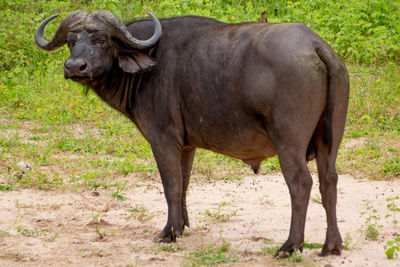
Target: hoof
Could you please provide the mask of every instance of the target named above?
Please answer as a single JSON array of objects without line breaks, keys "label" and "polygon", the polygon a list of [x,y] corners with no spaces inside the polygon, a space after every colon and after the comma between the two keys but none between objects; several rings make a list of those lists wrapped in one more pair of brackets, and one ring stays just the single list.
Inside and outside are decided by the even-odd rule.
[{"label": "hoof", "polygon": [[274,256],[275,259],[284,259],[290,257],[290,255],[294,252],[284,251],[278,250],[278,251]]},{"label": "hoof", "polygon": [[339,255],[337,256],[341,255],[341,249],[336,247],[332,248],[334,249],[329,250],[324,247],[319,255],[319,256],[323,257],[331,255]]},{"label": "hoof", "polygon": [[323,248],[319,256],[337,255],[341,255],[342,245],[342,241],[340,238],[335,242],[329,241],[325,243]]},{"label": "hoof", "polygon": [[297,249],[302,253],[303,251],[303,243],[302,243],[299,245],[288,245],[286,242],[277,252],[274,257],[276,259],[282,259],[290,257],[294,251],[298,250]]},{"label": "hoof", "polygon": [[176,242],[176,238],[182,236],[182,231],[175,231],[172,229],[165,233],[165,228],[158,236],[157,235],[153,241],[155,243],[167,243]]},{"label": "hoof", "polygon": [[169,236],[166,236],[162,237],[161,234],[160,235],[155,237],[153,241],[155,243],[169,243],[176,242],[176,238],[174,241],[173,237]]}]

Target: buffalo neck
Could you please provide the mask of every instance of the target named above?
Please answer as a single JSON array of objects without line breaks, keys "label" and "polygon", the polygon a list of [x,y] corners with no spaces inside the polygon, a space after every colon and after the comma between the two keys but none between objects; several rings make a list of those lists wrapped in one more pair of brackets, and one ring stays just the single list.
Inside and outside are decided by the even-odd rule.
[{"label": "buffalo neck", "polygon": [[110,73],[105,76],[104,78],[97,81],[92,84],[92,87],[97,94],[109,105],[122,113],[135,122],[134,114],[134,110],[136,94],[141,86],[141,74],[136,74],[136,75],[124,72],[118,67],[114,63],[114,65]]}]

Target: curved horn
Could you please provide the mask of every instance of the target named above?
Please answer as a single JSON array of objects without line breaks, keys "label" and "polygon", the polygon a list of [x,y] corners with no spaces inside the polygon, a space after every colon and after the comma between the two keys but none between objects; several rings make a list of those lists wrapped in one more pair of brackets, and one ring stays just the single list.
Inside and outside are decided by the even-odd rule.
[{"label": "curved horn", "polygon": [[135,48],[140,49],[145,49],[154,46],[158,42],[161,37],[162,33],[162,29],[160,21],[150,12],[147,13],[151,16],[153,22],[155,25],[153,36],[146,40],[141,40],[137,39],[131,35],[124,24],[120,20],[118,17],[109,11],[101,11],[97,11],[90,15],[88,19],[85,24],[85,28],[89,29],[91,28],[98,29],[101,24],[108,30],[111,35],[117,38]]},{"label": "curved horn", "polygon": [[36,31],[34,36],[36,44],[42,49],[47,51],[51,51],[56,49],[60,47],[66,43],[67,39],[68,32],[71,30],[83,30],[83,25],[84,19],[90,14],[86,12],[81,10],[79,10],[71,13],[61,22],[59,27],[56,33],[53,38],[50,42],[46,41],[43,35],[44,28],[49,22],[59,15],[54,15],[44,20],[39,26]]}]

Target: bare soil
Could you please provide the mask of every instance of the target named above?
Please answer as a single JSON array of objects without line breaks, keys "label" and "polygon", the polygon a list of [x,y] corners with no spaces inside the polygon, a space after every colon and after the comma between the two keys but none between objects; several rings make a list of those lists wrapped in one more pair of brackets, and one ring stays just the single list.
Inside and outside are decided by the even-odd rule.
[{"label": "bare soil", "polygon": [[[278,266],[282,261],[272,259],[272,255],[261,253],[263,247],[280,244],[285,241],[288,235],[290,219],[290,201],[287,187],[281,174],[271,174],[246,177],[242,180],[205,182],[200,180],[191,182],[188,197],[188,204],[191,227],[186,229],[185,235],[172,246],[155,244],[151,241],[166,223],[166,207],[161,183],[156,181],[145,183],[131,175],[128,187],[123,193],[129,198],[125,200],[118,200],[110,196],[108,191],[102,190],[93,191],[85,190],[53,190],[49,191],[28,189],[8,192],[0,191],[0,266],[179,266],[188,261],[189,252],[198,250],[208,245],[220,244],[225,240],[230,246],[230,255],[236,255],[240,262],[227,264],[231,266]],[[390,217],[385,219],[385,215],[390,213],[387,209],[387,198],[400,195],[400,181],[373,181],[360,179],[347,175],[340,175],[338,189],[338,220],[343,239],[348,247],[340,256],[318,257],[320,249],[304,249],[302,256],[305,261],[301,265],[328,266],[400,266],[400,259],[387,260],[384,251],[384,246],[388,240],[399,234],[399,225],[396,230]],[[324,243],[326,226],[325,212],[319,201],[318,180],[314,176],[314,183],[308,210],[305,238],[307,243]],[[377,242],[366,240],[364,231],[368,214],[361,215],[362,211],[367,213],[366,204],[374,207],[380,217],[376,224],[382,225]]]}]

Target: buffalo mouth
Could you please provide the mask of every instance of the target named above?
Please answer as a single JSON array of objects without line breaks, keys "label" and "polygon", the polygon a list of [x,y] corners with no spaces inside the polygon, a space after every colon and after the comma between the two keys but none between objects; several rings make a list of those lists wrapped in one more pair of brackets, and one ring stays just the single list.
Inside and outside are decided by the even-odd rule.
[{"label": "buffalo mouth", "polygon": [[87,72],[83,73],[77,73],[69,72],[68,70],[64,70],[64,78],[66,79],[70,79],[74,81],[89,80],[91,79],[90,75]]},{"label": "buffalo mouth", "polygon": [[86,86],[93,86],[96,82],[97,81],[101,81],[104,77],[104,75],[102,74],[90,73],[81,73],[77,74],[67,73],[65,71],[64,75],[65,79],[69,79],[75,82],[77,82]]},{"label": "buffalo mouth", "polygon": [[89,77],[75,76],[68,76],[70,77],[65,77],[66,79],[70,79],[75,82],[86,84],[90,83],[91,79]]}]

